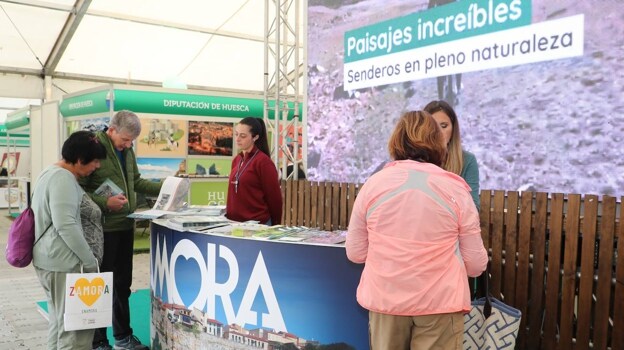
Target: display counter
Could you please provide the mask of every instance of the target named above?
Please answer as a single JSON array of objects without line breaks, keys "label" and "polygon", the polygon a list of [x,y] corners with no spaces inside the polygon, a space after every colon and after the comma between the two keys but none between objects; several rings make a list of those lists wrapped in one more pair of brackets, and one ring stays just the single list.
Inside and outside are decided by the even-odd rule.
[{"label": "display counter", "polygon": [[299,349],[313,349],[321,345],[340,344],[336,349],[368,349],[368,312],[357,304],[356,292],[363,266],[349,262],[346,257],[344,246],[281,242],[203,233],[183,232],[169,228],[157,220],[151,224],[150,282],[151,294],[151,344],[153,349],[293,349],[289,342]]}]

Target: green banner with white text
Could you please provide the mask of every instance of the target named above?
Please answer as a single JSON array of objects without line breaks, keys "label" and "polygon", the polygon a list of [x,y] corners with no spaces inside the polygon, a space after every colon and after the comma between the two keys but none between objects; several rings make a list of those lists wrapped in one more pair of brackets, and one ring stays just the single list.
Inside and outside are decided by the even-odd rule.
[{"label": "green banner with white text", "polygon": [[108,112],[110,109],[110,103],[109,94],[110,90],[106,89],[101,91],[74,96],[68,98],[64,98],[59,107],[63,117],[69,117]]},{"label": "green banner with white text", "polygon": [[[136,90],[116,90],[114,92],[114,110],[119,110],[128,109],[136,112],[180,115],[211,116],[241,118],[250,116],[257,117],[262,117],[264,102],[262,99],[199,95],[191,94],[181,94],[165,92],[142,91]],[[294,115],[291,110],[290,118]]]}]

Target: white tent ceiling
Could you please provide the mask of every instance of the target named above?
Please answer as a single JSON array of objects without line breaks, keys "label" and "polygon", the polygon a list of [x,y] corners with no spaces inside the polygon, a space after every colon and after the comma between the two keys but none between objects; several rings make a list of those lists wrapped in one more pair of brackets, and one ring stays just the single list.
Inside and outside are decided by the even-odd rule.
[{"label": "white tent ceiling", "polygon": [[[265,1],[261,0],[6,0],[0,0],[0,73],[19,73],[32,76],[49,76],[53,79],[122,82],[134,84],[158,85],[166,81],[178,81],[197,88],[252,91],[264,91],[264,33]],[[303,42],[303,6],[300,6],[300,42]],[[272,0],[267,9],[270,18],[276,17]],[[269,74],[273,74],[274,62],[269,67]],[[292,18],[295,11],[288,11]]]}]

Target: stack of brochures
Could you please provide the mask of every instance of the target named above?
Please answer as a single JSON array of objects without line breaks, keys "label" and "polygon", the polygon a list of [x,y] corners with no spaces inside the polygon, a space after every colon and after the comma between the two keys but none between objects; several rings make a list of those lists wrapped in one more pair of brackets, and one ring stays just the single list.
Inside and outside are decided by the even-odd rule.
[{"label": "stack of brochures", "polygon": [[167,220],[167,226],[173,229],[180,231],[187,231],[192,230],[194,231],[207,228],[228,225],[230,224],[230,220],[223,216],[190,216],[180,216],[171,218]]},{"label": "stack of brochures", "polygon": [[268,226],[255,221],[241,222],[237,222],[231,221],[222,215],[218,216],[199,216],[188,215],[184,216],[178,216],[165,219],[156,220],[157,223],[179,231],[189,231],[199,233],[206,233],[261,240],[267,240],[284,242],[314,244],[337,245],[345,244],[347,231],[342,230],[338,231],[324,231],[317,228],[310,228],[303,226],[286,226],[280,225]]},{"label": "stack of brochures", "polygon": [[266,230],[269,226],[253,221],[254,222],[242,222],[232,223],[231,230],[231,235],[237,237],[252,237],[256,233],[263,230]]},{"label": "stack of brochures", "polygon": [[263,230],[258,231],[251,236],[254,238],[259,239],[272,240],[276,240],[303,232],[309,228],[302,226],[288,226],[276,225],[267,228]]},{"label": "stack of brochures", "polygon": [[[332,245],[345,243],[346,239],[346,231],[323,231],[314,229],[310,229],[303,232],[306,237],[302,241],[306,243],[325,244],[330,244]],[[289,237],[285,237],[279,240],[288,240]]]},{"label": "stack of brochures", "polygon": [[225,215],[225,211],[226,207],[225,205],[192,205],[182,211],[185,213],[190,213],[194,212],[199,214],[196,215],[218,216]]}]

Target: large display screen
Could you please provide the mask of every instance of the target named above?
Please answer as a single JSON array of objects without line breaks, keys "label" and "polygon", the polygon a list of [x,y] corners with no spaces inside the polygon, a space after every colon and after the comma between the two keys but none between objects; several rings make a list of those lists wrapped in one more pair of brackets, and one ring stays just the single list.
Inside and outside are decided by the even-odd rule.
[{"label": "large display screen", "polygon": [[523,190],[624,196],[624,149],[621,145],[624,133],[624,8],[620,0],[582,1],[513,0],[413,1],[389,0],[310,0],[308,12],[308,178],[312,180],[362,183],[389,158],[387,142],[398,118],[406,111],[422,109],[431,100],[446,99],[458,113],[463,147],[477,156],[481,189]]}]

